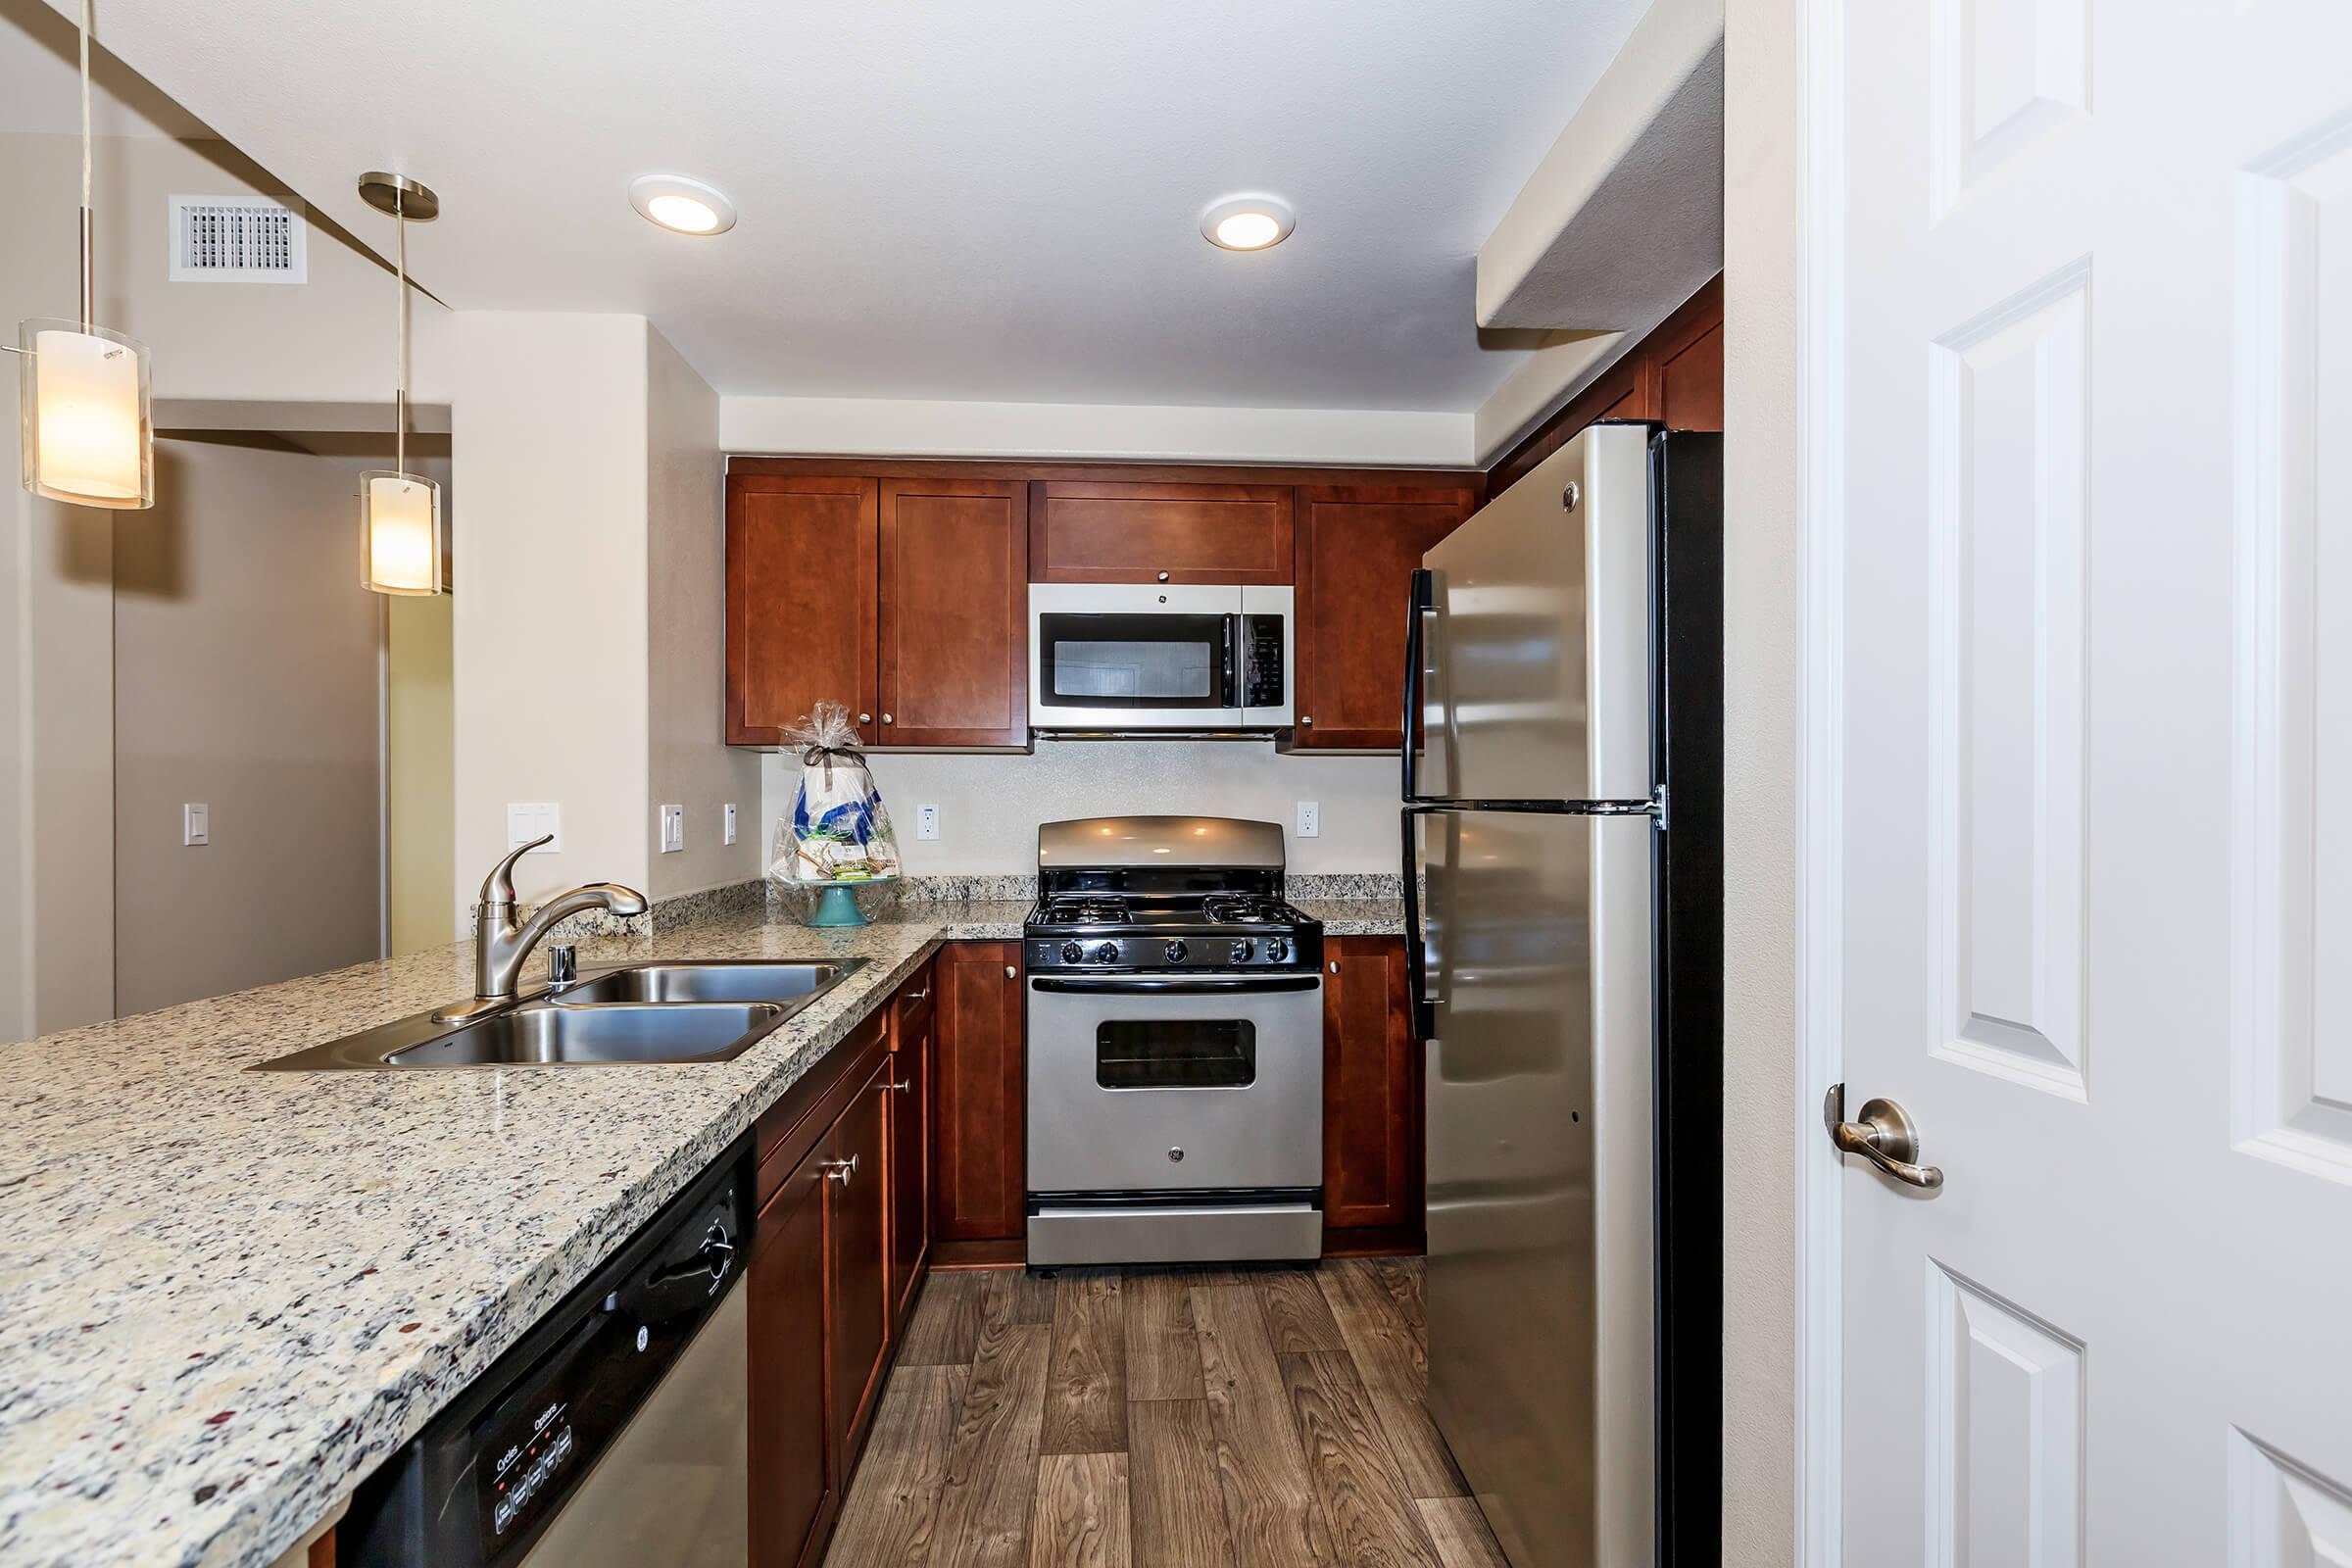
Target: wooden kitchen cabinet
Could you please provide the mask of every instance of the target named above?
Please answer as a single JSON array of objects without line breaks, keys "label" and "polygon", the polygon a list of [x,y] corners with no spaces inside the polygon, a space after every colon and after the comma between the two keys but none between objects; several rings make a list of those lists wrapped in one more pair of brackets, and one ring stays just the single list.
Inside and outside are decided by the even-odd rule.
[{"label": "wooden kitchen cabinet", "polygon": [[815,1568],[836,1502],[837,1473],[841,1467],[826,1399],[827,1259],[823,1162],[830,1152],[822,1143],[783,1179],[760,1212],[748,1276],[750,1335],[748,1369],[751,1568]]},{"label": "wooden kitchen cabinet", "polygon": [[1421,1044],[1413,1038],[1406,968],[1407,949],[1401,936],[1326,937],[1324,988],[1324,1162],[1326,1251],[1418,1250],[1424,1230],[1424,1146]]},{"label": "wooden kitchen cabinet", "polygon": [[932,1223],[931,1065],[934,1050],[934,970],[928,965],[902,989],[893,1004],[889,1128],[891,1183],[890,1249],[894,1334],[908,1320],[930,1248]]},{"label": "wooden kitchen cabinet", "polygon": [[886,1057],[863,1082],[831,1130],[825,1161],[828,1263],[827,1334],[833,1438],[845,1481],[881,1392],[891,1341],[892,1298],[888,1229],[890,1171],[886,1148],[891,1061]]},{"label": "wooden kitchen cabinet", "polygon": [[1402,667],[1409,584],[1423,555],[1469,516],[1479,503],[1476,489],[1467,484],[1454,488],[1392,485],[1306,486],[1298,488],[1295,553],[1296,670],[1294,693],[1297,721],[1287,745],[1294,749],[1392,750],[1400,746]]},{"label": "wooden kitchen cabinet", "polygon": [[726,739],[729,744],[780,745],[782,730],[825,700],[846,706],[869,745],[876,741],[878,702],[876,653],[879,483],[868,478],[731,474],[727,480],[726,581]]},{"label": "wooden kitchen cabinet", "polygon": [[1292,581],[1294,494],[1291,486],[1275,484],[1044,480],[1033,485],[1029,574],[1039,582],[1287,584]]},{"label": "wooden kitchen cabinet", "polygon": [[1021,946],[1018,942],[956,942],[944,946],[935,961],[934,1235],[943,1243],[1019,1243],[1025,1232],[1024,996],[1020,977]]},{"label": "wooden kitchen cabinet", "polygon": [[878,598],[878,745],[915,747],[1016,747],[1028,745],[1027,584],[1029,575],[1028,487],[1020,482],[952,478],[880,480]]}]

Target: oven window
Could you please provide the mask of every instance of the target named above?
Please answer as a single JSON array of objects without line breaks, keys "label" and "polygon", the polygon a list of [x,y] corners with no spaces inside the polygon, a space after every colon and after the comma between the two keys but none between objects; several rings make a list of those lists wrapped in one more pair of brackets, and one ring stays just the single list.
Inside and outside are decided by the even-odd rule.
[{"label": "oven window", "polygon": [[1250,1020],[1121,1020],[1104,1021],[1098,1026],[1097,1074],[1099,1087],[1111,1090],[1158,1088],[1244,1088],[1254,1082],[1255,1025]]},{"label": "oven window", "polygon": [[1040,689],[1046,706],[1093,708],[1166,708],[1210,709],[1232,706],[1223,699],[1232,660],[1226,645],[1228,616],[1183,614],[1053,614],[1040,616]]}]

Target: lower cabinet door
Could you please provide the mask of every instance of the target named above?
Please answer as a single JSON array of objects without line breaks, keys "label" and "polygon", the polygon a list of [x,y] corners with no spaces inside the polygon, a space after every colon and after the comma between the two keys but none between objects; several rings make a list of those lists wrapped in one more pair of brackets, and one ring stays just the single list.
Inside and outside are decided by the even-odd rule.
[{"label": "lower cabinet door", "polygon": [[749,1426],[751,1568],[814,1568],[816,1533],[830,1510],[840,1465],[826,1400],[827,1200],[824,1164],[831,1151],[822,1141],[776,1191],[760,1213],[749,1276]]},{"label": "lower cabinet door", "polygon": [[832,1434],[840,1467],[848,1468],[879,1392],[892,1307],[886,1216],[889,1194],[886,1138],[891,1062],[887,1056],[833,1125],[825,1180],[830,1255]]},{"label": "lower cabinet door", "polygon": [[891,1152],[891,1297],[894,1324],[904,1324],[912,1290],[926,1259],[930,1235],[929,1085],[932,1037],[930,1008],[907,1014],[909,1021],[891,1059],[888,1097]]},{"label": "lower cabinet door", "polygon": [[1419,1231],[1424,1222],[1421,1051],[1412,1037],[1405,946],[1400,937],[1327,937],[1324,990],[1324,1055],[1325,1216],[1327,1229],[1374,1228],[1399,1232]]}]

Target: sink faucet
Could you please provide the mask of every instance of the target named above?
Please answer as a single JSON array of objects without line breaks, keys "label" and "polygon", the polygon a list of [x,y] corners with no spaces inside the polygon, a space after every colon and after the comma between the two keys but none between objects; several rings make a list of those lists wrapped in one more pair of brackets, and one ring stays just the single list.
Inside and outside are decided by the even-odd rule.
[{"label": "sink faucet", "polygon": [[597,907],[624,917],[645,913],[649,906],[644,894],[619,884],[600,883],[574,888],[546,902],[527,922],[516,923],[516,897],[512,878],[513,867],[522,856],[553,841],[552,833],[516,848],[502,858],[485,878],[476,906],[475,956],[476,995],[470,1003],[458,1004],[435,1013],[436,1021],[455,1022],[503,1007],[517,999],[517,979],[522,963],[551,927],[569,915]]}]

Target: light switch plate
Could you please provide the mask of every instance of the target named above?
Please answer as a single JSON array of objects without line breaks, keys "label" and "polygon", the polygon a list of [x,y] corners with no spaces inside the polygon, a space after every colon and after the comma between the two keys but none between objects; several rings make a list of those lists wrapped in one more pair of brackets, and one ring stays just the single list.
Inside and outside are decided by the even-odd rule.
[{"label": "light switch plate", "polygon": [[935,840],[939,839],[940,809],[936,804],[927,804],[916,807],[916,839],[921,840]]},{"label": "light switch plate", "polygon": [[723,832],[723,843],[727,846],[736,845],[738,838],[738,817],[736,805],[731,803],[723,806],[722,810]]},{"label": "light switch plate", "polygon": [[678,853],[684,849],[684,808],[682,805],[664,804],[660,807],[660,845],[662,854]]},{"label": "light switch plate", "polygon": [[209,805],[205,803],[188,803],[183,805],[183,847],[200,847],[209,845]]},{"label": "light switch plate", "polygon": [[1297,814],[1296,831],[1298,838],[1313,838],[1319,836],[1319,803],[1310,801],[1297,802]]},{"label": "light switch plate", "polygon": [[515,849],[550,834],[554,840],[544,847],[542,853],[560,853],[564,848],[561,823],[561,806],[557,803],[510,803],[508,807],[508,849]]}]

